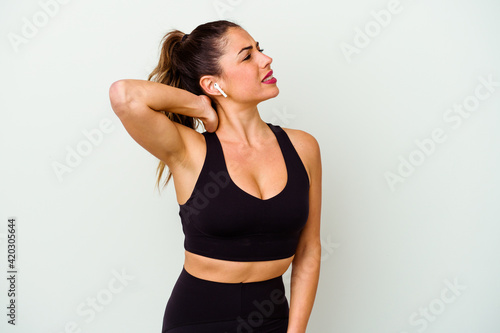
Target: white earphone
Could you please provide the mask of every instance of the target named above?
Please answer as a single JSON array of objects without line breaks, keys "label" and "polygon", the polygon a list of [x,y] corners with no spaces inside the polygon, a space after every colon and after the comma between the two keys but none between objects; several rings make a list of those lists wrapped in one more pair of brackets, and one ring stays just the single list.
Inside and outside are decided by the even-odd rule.
[{"label": "white earphone", "polygon": [[227,98],[227,94],[222,90],[218,84],[219,83],[214,83],[214,87],[225,97]]}]

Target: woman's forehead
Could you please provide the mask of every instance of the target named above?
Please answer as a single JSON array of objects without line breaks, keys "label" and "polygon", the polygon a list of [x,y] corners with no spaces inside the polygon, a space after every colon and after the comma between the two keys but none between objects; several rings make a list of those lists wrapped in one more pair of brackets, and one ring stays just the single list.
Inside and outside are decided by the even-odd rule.
[{"label": "woman's forehead", "polygon": [[245,30],[241,28],[230,28],[227,33],[226,37],[227,39],[226,52],[231,53],[236,52],[235,56],[244,48],[249,46],[253,46],[256,44],[254,40],[250,34]]}]

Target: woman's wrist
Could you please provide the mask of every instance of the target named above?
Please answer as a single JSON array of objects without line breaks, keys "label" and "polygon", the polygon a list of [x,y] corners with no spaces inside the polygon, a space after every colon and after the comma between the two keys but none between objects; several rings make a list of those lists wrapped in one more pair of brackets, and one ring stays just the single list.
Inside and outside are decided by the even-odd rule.
[{"label": "woman's wrist", "polygon": [[198,106],[200,114],[197,118],[198,118],[204,123],[205,129],[209,132],[215,132],[218,126],[218,116],[216,112],[212,107],[210,98],[205,95],[198,96]]}]

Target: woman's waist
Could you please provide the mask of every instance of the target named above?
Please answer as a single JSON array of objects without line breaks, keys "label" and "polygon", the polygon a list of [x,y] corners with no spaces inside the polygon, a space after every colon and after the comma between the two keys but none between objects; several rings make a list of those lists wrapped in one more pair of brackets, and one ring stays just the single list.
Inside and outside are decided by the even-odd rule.
[{"label": "woman's waist", "polygon": [[294,255],[288,258],[264,261],[233,261],[210,258],[205,256],[193,253],[186,250],[184,266],[185,270],[194,276],[204,280],[225,283],[247,283],[264,281],[279,277],[285,273],[293,260]]}]

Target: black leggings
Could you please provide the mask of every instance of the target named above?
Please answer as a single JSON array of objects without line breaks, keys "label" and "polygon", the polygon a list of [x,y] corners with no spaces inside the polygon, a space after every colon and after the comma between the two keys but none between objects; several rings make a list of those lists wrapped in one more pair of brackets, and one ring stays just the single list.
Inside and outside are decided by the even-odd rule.
[{"label": "black leggings", "polygon": [[165,310],[162,333],[287,333],[289,308],[285,292],[282,276],[264,281],[245,283],[222,283],[200,279],[190,274],[183,268],[181,273],[173,289]]}]

